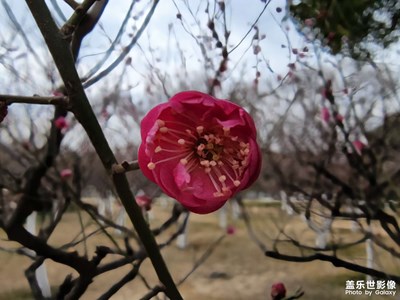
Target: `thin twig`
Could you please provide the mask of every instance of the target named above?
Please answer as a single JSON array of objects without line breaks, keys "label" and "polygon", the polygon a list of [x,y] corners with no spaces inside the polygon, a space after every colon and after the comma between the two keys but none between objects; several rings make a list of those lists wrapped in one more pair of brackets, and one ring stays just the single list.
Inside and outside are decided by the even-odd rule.
[{"label": "thin twig", "polygon": [[147,294],[140,298],[140,300],[148,300],[152,299],[159,294],[159,293],[164,291],[165,289],[164,287],[160,285],[157,285],[151,289]]},{"label": "thin twig", "polygon": [[84,2],[76,7],[75,6],[75,11],[74,13],[70,18],[63,26],[60,30],[65,36],[71,36],[75,29],[85,16],[88,11],[97,0],[85,0]]},{"label": "thin twig", "polygon": [[184,277],[179,280],[177,284],[178,286],[182,284],[192,273],[196,271],[198,267],[199,267],[207,260],[217,247],[227,235],[225,234],[223,234],[209,246],[199,259],[196,261],[192,268]]},{"label": "thin twig", "polygon": [[43,97],[37,96],[28,96],[6,95],[0,95],[0,102],[4,102],[8,105],[15,103],[35,104],[40,105],[63,105],[67,106],[68,102],[68,97],[62,96]]},{"label": "thin twig", "polygon": [[114,51],[116,47],[120,42],[125,31],[129,20],[130,20],[133,8],[137,1],[132,1],[132,2],[128,10],[117,34],[115,38],[109,48],[106,52],[105,54],[96,64],[83,78],[87,79],[93,76],[96,72],[100,70],[100,69],[112,54]]},{"label": "thin twig", "polygon": [[270,4],[271,0],[269,0],[264,6],[263,10],[261,11],[259,15],[256,19],[251,26],[248,31],[239,42],[239,43],[234,46],[233,48],[228,51],[228,54],[232,53],[234,51],[240,46],[250,33],[256,25],[261,17],[264,13],[269,4]]},{"label": "thin twig", "polygon": [[139,166],[138,161],[134,161],[128,162],[129,161],[125,161],[120,164],[114,164],[112,167],[112,173],[114,174],[118,174],[125,173],[131,171],[138,170],[139,168]]},{"label": "thin twig", "polygon": [[140,262],[134,264],[131,270],[111,287],[108,291],[98,298],[100,300],[104,300],[109,299],[115,294],[126,284],[134,279],[137,275],[139,271],[139,267],[140,267],[142,261],[138,261]]},{"label": "thin twig", "polygon": [[341,267],[357,272],[373,276],[378,278],[394,280],[396,283],[400,283],[400,276],[393,275],[373,269],[352,263],[341,259],[335,256],[318,253],[308,256],[295,256],[282,254],[275,251],[266,251],[265,254],[266,256],[277,259],[286,261],[299,262],[309,262],[317,260],[325,261],[330,262],[336,267]]},{"label": "thin twig", "polygon": [[113,63],[112,63],[104,70],[97,75],[90,79],[84,82],[83,87],[86,88],[92,85],[97,82],[101,79],[106,76],[120,64],[128,54],[133,47],[137,42],[141,36],[151,19],[160,0],[154,0],[153,4],[144,21],[142,25],[136,34],[132,39],[128,46],[124,47],[124,48],[121,54],[117,57]]}]

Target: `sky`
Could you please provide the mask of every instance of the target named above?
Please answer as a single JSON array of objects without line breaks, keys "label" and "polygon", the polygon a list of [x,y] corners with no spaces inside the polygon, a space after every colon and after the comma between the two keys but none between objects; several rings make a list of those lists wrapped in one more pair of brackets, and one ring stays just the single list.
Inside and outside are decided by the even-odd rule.
[{"label": "sky", "polygon": [[[208,0],[161,0],[156,9],[154,14],[136,46],[129,53],[131,63],[123,78],[117,78],[122,71],[121,66],[110,74],[109,83],[120,79],[127,89],[131,88],[143,92],[148,84],[150,76],[156,74],[165,79],[170,86],[181,77],[195,81],[198,74],[204,75],[204,61],[199,46],[190,34],[197,36],[210,34],[206,26],[208,16],[204,11]],[[290,48],[301,48],[307,45],[303,36],[297,32],[290,20],[284,21],[286,13],[286,0],[271,0],[264,13],[259,16],[265,5],[261,0],[227,0],[227,26],[230,33],[228,51],[235,48],[229,55],[228,72],[230,76],[250,81],[254,79],[255,69],[257,65],[263,76],[275,77],[288,73],[288,64],[295,59]],[[60,82],[50,82],[48,77],[40,78],[43,68],[49,68],[48,73],[54,72],[51,68],[51,58],[45,48],[40,34],[37,29],[24,1],[0,0],[0,43],[11,49],[7,54],[0,46],[0,59],[3,55],[10,57],[10,64],[26,82],[23,89],[28,93],[39,93],[43,90],[50,89]],[[78,68],[83,78],[93,66],[99,62],[104,62],[100,71],[110,65],[128,43],[142,23],[152,1],[144,0],[136,1],[132,15],[127,25],[125,34],[108,59],[104,56],[115,37],[132,1],[124,0],[110,0],[99,24],[83,43]],[[258,17],[257,25],[260,35],[266,37],[258,42],[261,49],[260,55],[256,57],[253,52],[252,41],[255,30],[251,30],[245,39],[240,43]],[[26,42],[16,35],[15,24],[11,22],[5,10],[5,4],[9,6],[17,21],[26,34]],[[66,17],[73,12],[62,0],[46,0],[60,25],[62,21],[51,3],[58,3]],[[7,82],[7,75],[0,79],[0,93],[22,92]],[[213,61],[218,63],[221,57],[219,49],[212,49],[209,54]],[[391,61],[399,52],[382,53],[380,57],[382,61]],[[35,49],[37,58],[28,57],[26,44]],[[183,74],[183,67],[179,50],[184,53],[186,68],[189,74]],[[90,92],[102,91],[102,85],[98,83],[88,90]],[[186,32],[177,16],[177,12],[181,13],[184,25],[191,33]],[[9,73],[10,69],[4,70],[4,65],[0,64],[0,74]],[[29,75],[36,67],[38,70],[34,79]],[[52,80],[57,81],[57,74],[52,74]],[[195,16],[190,15],[190,8]],[[201,30],[196,23],[201,23]],[[170,29],[175,33],[171,36]]]},{"label": "sky", "polygon": [[[163,75],[170,76],[173,70],[179,74],[182,69],[177,43],[184,54],[186,61],[186,67],[190,73],[202,72],[204,61],[199,59],[201,55],[200,49],[192,37],[185,30],[176,16],[179,10],[185,25],[196,36],[207,34],[206,21],[206,15],[204,11],[206,1],[200,1],[196,0],[186,1],[198,19],[197,21],[191,16],[184,0],[162,0],[158,6],[145,32],[138,43],[139,47],[134,48],[130,56],[134,63],[132,67],[138,74],[132,75],[133,85],[139,84],[145,79],[140,75],[149,73],[149,61],[162,73],[168,73]],[[259,42],[264,56],[270,65],[268,72],[282,73],[287,72],[287,66],[290,60],[290,51],[282,51],[281,44],[287,44],[285,35],[286,33],[281,24],[281,20],[284,16],[284,9],[280,14],[275,11],[278,6],[284,8],[285,1],[279,0],[273,0],[260,18],[257,24],[260,30],[260,35],[265,35],[265,39]],[[260,1],[231,0],[229,6],[227,22],[231,33],[228,47],[231,49],[238,44],[246,34],[253,23],[259,16],[265,4]],[[93,35],[86,40],[82,52],[82,62],[89,64],[91,60],[96,58],[93,54],[93,46],[100,53],[108,46],[109,40],[115,36],[128,5],[123,8],[114,4],[111,0],[108,8],[103,17],[103,30],[97,30],[98,35]],[[254,67],[256,60],[252,52],[251,41],[255,31],[251,31],[243,42],[230,54],[229,61],[230,68],[236,66],[237,71],[233,73],[237,75],[245,68],[248,76],[254,78]],[[299,40],[298,35],[292,26],[291,41]],[[135,25],[139,27],[143,17],[136,24],[130,23],[129,27]],[[197,28],[196,21],[202,22],[202,29]],[[171,37],[169,29],[173,28],[175,34]],[[130,41],[126,38],[122,40],[127,44]],[[209,55],[216,56],[218,51]]]},{"label": "sky", "polygon": [[[161,0],[145,31],[137,44],[129,54],[132,62],[123,78],[119,78],[123,64],[112,72],[103,83],[96,83],[87,90],[92,101],[96,102],[96,96],[120,82],[129,93],[141,94],[145,91],[151,77],[158,69],[161,77],[165,78],[172,90],[179,77],[194,82],[193,89],[198,84],[194,81],[204,81],[204,78],[198,79],[198,74],[204,73],[204,60],[197,59],[201,56],[200,49],[190,34],[186,32],[177,16],[178,12],[182,14],[183,25],[195,36],[210,34],[207,28],[207,15],[204,11],[207,1],[201,0]],[[42,95],[51,94],[52,89],[60,84],[59,76],[55,70],[50,56],[44,46],[43,40],[27,8],[25,1],[20,0],[16,1],[1,0],[0,11],[0,42],[11,50],[7,53],[0,53],[9,58],[9,68],[5,68],[4,64],[0,64],[0,74],[8,74],[0,77],[0,94]],[[285,14],[285,0],[272,0],[261,16],[260,15],[266,4],[258,0],[227,0],[227,26],[230,33],[228,50],[232,49],[245,37],[255,20],[259,18],[257,25],[261,36],[266,36],[259,44],[262,49],[264,63],[268,62],[269,68],[262,67],[270,74],[287,73],[287,65],[290,60],[290,52],[287,48],[282,51],[281,44],[287,44],[286,37],[288,27],[291,40],[295,41],[298,36],[291,25],[282,25],[281,21]],[[143,22],[151,1],[137,1],[121,41],[108,59],[104,60],[104,55],[117,33],[132,1],[123,0],[110,0],[100,22],[93,31],[83,42],[78,68],[82,78],[98,61],[104,61],[103,69],[113,62]],[[256,31],[250,30],[248,36],[229,56],[229,76],[243,76],[243,80],[253,81],[255,72],[254,67],[257,61],[252,49],[252,37]],[[66,18],[73,12],[62,0],[56,0]],[[188,73],[187,78],[183,74],[179,50],[184,53]],[[46,1],[60,26],[63,20],[55,11],[51,0]],[[210,50],[210,57],[217,62],[221,59],[220,49]],[[25,40],[17,33],[18,29],[16,24],[21,27],[26,35]],[[15,17],[16,22],[12,22],[6,10],[8,6]],[[28,113],[41,115],[44,111],[32,109]],[[222,35],[221,24],[216,24],[220,36]],[[43,118],[38,118],[44,121],[50,116],[47,112]],[[172,39],[170,33],[171,27],[175,31]],[[28,54],[33,48],[36,55]],[[281,13],[276,12],[278,7],[282,9]],[[19,85],[9,83],[21,81]],[[30,122],[26,122],[26,127],[30,127]],[[195,22],[201,22],[200,26]]]},{"label": "sky", "polygon": [[[207,28],[207,15],[204,11],[208,1],[200,0],[161,0],[145,31],[137,44],[130,53],[132,63],[126,80],[130,80],[132,86],[142,86],[149,72],[149,68],[157,67],[163,75],[172,76],[171,71],[178,72],[182,69],[179,50],[183,52],[186,60],[186,67],[190,73],[202,72],[204,68],[204,60],[199,59],[201,55],[199,46],[190,34],[197,36],[211,35]],[[227,0],[227,27],[230,32],[228,51],[236,47],[229,55],[229,74],[233,76],[249,77],[254,78],[254,68],[258,61],[253,53],[252,40],[255,30],[249,30],[256,20],[260,35],[264,37],[259,43],[262,55],[258,56],[262,65],[263,74],[285,74],[293,57],[289,46],[299,47],[305,43],[291,22],[281,22],[285,15],[286,0],[271,0],[264,13],[260,16],[266,4],[259,0]],[[106,61],[104,55],[116,35],[132,1],[110,0],[99,24],[83,41],[78,68],[82,78],[98,62],[104,62],[103,69],[110,65],[128,43],[142,23],[152,1],[136,1],[130,21],[127,23],[126,32],[110,57]],[[3,44],[10,42],[16,49],[13,62],[21,75],[27,77],[35,66],[30,66],[26,69],[26,62],[21,59],[27,51],[27,47],[21,47],[25,42],[20,38],[13,38],[16,34],[15,24],[11,22],[5,10],[5,4],[9,6],[17,21],[24,31],[30,44],[37,51],[36,68],[42,68],[51,61],[38,31],[24,1],[20,0],[16,1],[1,0],[0,11],[0,40]],[[53,3],[57,2],[66,18],[73,12],[62,0],[47,0],[46,2],[60,25],[64,22],[56,12]],[[33,89],[46,87],[46,77],[42,83],[39,78],[31,83]],[[210,55],[217,62],[221,55],[219,50],[210,51]],[[177,16],[177,12],[181,13],[184,25],[191,33],[186,32]],[[223,35],[221,24],[216,23],[220,37]],[[117,70],[111,74],[118,76]],[[202,23],[200,28],[196,22]],[[191,10],[195,16],[190,15]],[[170,29],[174,32],[171,36]],[[22,65],[17,65],[20,60]]]}]

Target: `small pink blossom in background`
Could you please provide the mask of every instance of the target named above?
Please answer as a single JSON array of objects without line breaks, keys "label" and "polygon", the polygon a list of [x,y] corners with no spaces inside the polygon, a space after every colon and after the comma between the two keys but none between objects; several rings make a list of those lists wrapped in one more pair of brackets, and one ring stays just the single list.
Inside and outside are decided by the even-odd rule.
[{"label": "small pink blossom in background", "polygon": [[211,78],[207,80],[209,86],[211,86],[219,88],[221,87],[221,82],[217,79],[216,78],[212,79]]},{"label": "small pink blossom in background", "polygon": [[66,169],[61,170],[60,175],[62,179],[67,179],[72,176],[73,173],[71,169],[66,168]]},{"label": "small pink blossom in background", "polygon": [[352,143],[356,151],[359,155],[361,155],[363,150],[366,146],[363,142],[359,140],[354,140],[356,141],[352,141],[354,142]]},{"label": "small pink blossom in background", "polygon": [[139,195],[135,197],[136,201],[136,202],[138,205],[140,207],[148,211],[151,210],[152,200],[151,198],[145,195]]},{"label": "small pink blossom in background", "polygon": [[68,128],[68,124],[65,118],[66,117],[61,116],[57,118],[54,122],[56,127],[61,130],[62,129]]},{"label": "small pink blossom in background", "polygon": [[201,214],[211,213],[221,207],[238,192],[250,186],[259,176],[261,165],[261,152],[256,140],[257,133],[253,119],[243,108],[226,100],[221,100],[197,91],[187,91],[176,94],[167,103],[163,103],[151,109],[141,122],[141,133],[142,141],[138,154],[138,161],[143,174],[148,178],[158,184],[165,194],[175,199],[190,211]]},{"label": "small pink blossom in background", "polygon": [[330,115],[331,117],[329,109],[327,107],[323,107],[321,110],[321,119],[326,123],[328,123],[330,120]]},{"label": "small pink blossom in background", "polygon": [[101,112],[102,117],[105,119],[109,119],[110,117],[110,115],[108,111],[107,112],[107,108],[103,108]]},{"label": "small pink blossom in background", "polygon": [[8,113],[8,107],[6,103],[2,102],[0,102],[0,123],[2,122],[7,115]]},{"label": "small pink blossom in background", "polygon": [[274,283],[271,288],[271,299],[274,300],[280,300],[284,298],[285,298],[286,294],[286,289],[284,284],[280,282],[276,283]]},{"label": "small pink blossom in background", "polygon": [[343,123],[344,119],[343,115],[342,115],[338,113],[337,113],[335,117],[336,121],[340,123]]},{"label": "small pink blossom in background", "polygon": [[57,90],[56,90],[52,92],[53,96],[60,96],[60,97],[65,95],[61,92]]},{"label": "small pink blossom in background", "polygon": [[232,225],[228,225],[226,229],[226,233],[229,235],[234,235],[236,232],[236,228]]}]

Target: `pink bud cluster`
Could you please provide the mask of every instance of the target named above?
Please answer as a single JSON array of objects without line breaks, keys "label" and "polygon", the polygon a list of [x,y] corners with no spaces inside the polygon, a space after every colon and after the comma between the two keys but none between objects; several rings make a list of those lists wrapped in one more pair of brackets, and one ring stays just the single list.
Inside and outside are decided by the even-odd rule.
[{"label": "pink bud cluster", "polygon": [[57,118],[54,122],[55,125],[58,129],[62,130],[68,128],[68,123],[66,119],[64,118],[66,117],[61,116]]}]

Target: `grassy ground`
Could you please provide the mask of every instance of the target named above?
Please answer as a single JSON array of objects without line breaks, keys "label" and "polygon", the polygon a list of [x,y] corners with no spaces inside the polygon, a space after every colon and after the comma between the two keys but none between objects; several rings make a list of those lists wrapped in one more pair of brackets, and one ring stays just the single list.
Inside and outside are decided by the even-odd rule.
[{"label": "grassy ground", "polygon": [[[236,234],[226,236],[207,260],[179,287],[183,295],[188,300],[246,300],[269,299],[269,290],[272,283],[279,281],[284,282],[290,295],[300,286],[306,293],[302,299],[319,299],[323,300],[342,299],[398,299],[398,297],[380,296],[348,296],[344,294],[346,280],[359,280],[365,278],[358,274],[334,267],[327,262],[317,262],[302,264],[284,262],[265,257],[262,252],[249,237],[242,221],[234,221],[237,229]],[[211,243],[225,233],[218,225],[218,216],[213,214],[205,216],[190,216],[188,247],[184,250],[179,249],[173,244],[162,252],[176,281],[186,275],[191,269],[196,260],[204,253]],[[12,253],[0,252],[0,300],[31,299],[27,282],[23,272],[29,263],[28,259]],[[280,227],[276,225],[286,222],[286,218],[278,208],[270,207],[252,208],[258,221],[255,223],[257,232],[267,232],[266,236],[260,235],[264,242],[268,243],[268,237]],[[97,278],[82,299],[95,299],[131,269],[127,266],[116,271],[111,272]],[[50,241],[54,245],[59,245],[73,238],[79,231],[79,221],[76,213],[68,213]],[[138,279],[126,285],[111,299],[139,299],[147,291],[142,281]],[[50,283],[56,288],[72,270],[63,267],[50,261],[46,261]],[[140,272],[148,281],[151,286],[158,282],[148,261],[146,261]],[[88,247],[91,254],[95,246],[106,242],[103,236],[96,236],[90,239]],[[297,234],[304,234],[302,221],[298,218],[291,220],[290,226],[298,230]],[[152,223],[156,223],[168,214],[156,206]],[[349,254],[358,259],[365,259],[362,246]],[[1,240],[0,247],[13,247],[12,243]],[[78,252],[83,253],[84,247],[77,247]],[[380,255],[380,262],[389,260]],[[398,271],[395,265],[393,271]]]}]

